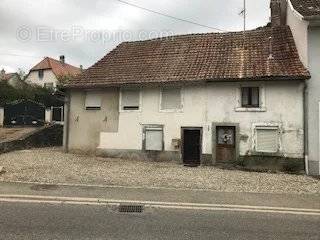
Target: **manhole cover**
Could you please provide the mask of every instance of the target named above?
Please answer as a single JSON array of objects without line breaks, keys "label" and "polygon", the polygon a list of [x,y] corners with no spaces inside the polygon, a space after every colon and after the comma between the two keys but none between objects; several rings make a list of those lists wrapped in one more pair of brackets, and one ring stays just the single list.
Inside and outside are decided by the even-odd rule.
[{"label": "manhole cover", "polygon": [[118,209],[119,212],[126,213],[142,213],[144,209],[144,206],[142,205],[120,205]]},{"label": "manhole cover", "polygon": [[34,185],[29,188],[36,191],[41,191],[54,190],[58,189],[58,186],[57,185],[45,184],[36,184],[38,185]]}]

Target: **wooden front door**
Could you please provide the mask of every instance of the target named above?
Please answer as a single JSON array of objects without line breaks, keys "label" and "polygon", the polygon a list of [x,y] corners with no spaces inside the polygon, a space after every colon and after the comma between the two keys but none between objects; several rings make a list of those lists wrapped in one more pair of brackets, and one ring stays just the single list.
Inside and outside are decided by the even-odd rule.
[{"label": "wooden front door", "polygon": [[217,126],[216,129],[216,161],[221,163],[232,162],[236,160],[235,138],[235,127],[227,126]]},{"label": "wooden front door", "polygon": [[182,131],[182,153],[183,163],[186,165],[196,166],[200,165],[201,155],[201,135],[202,129],[200,128],[183,128]]}]

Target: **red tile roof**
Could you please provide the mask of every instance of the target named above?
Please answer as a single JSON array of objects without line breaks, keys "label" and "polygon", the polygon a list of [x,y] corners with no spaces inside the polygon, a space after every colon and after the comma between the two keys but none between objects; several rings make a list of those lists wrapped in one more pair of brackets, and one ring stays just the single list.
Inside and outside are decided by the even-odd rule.
[{"label": "red tile roof", "polygon": [[49,57],[46,57],[29,71],[43,70],[48,69],[52,69],[52,70],[56,76],[65,76],[69,75],[74,76],[81,73],[81,69],[79,68],[66,63],[64,63],[64,64],[59,61]]},{"label": "red tile roof", "polygon": [[70,88],[91,88],[127,84],[158,83],[212,81],[245,80],[309,79],[309,73],[304,67],[299,58],[289,26],[282,26],[274,28],[266,27],[257,30],[247,31],[245,37],[242,32],[196,34],[176,36],[168,38],[162,38],[144,41],[130,42],[123,43],[81,74],[70,81],[65,87]]},{"label": "red tile roof", "polygon": [[316,17],[320,18],[320,0],[290,0],[294,9],[298,12],[305,18]]},{"label": "red tile roof", "polygon": [[16,75],[18,76],[18,74],[16,73],[5,73],[4,75],[0,74],[0,80],[3,81],[8,81],[13,77]]}]

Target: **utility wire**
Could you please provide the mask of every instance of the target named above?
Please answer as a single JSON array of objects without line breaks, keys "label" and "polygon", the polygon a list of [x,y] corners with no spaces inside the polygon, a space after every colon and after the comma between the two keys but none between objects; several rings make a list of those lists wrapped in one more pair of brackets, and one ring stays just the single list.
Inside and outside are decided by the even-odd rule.
[{"label": "utility wire", "polygon": [[172,16],[168,14],[159,12],[151,9],[147,8],[131,3],[127,2],[128,1],[118,0],[114,0],[119,2],[121,2],[120,3],[144,10],[155,14],[170,18],[176,20],[184,22],[195,25],[210,29],[215,30],[222,32],[226,32],[228,30],[225,30],[218,28],[202,24],[192,21],[184,19],[178,17]]},{"label": "utility wire", "polygon": [[12,56],[25,57],[35,58],[39,58],[39,56],[24,55],[17,54],[7,53],[0,53],[0,55],[8,56]]}]

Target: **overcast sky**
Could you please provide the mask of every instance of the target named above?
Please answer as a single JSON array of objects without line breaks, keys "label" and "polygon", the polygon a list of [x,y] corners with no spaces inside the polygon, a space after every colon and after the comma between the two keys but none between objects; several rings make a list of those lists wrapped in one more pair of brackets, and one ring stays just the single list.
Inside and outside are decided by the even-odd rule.
[{"label": "overcast sky", "polygon": [[[118,44],[123,41],[138,40],[176,34],[211,32],[217,32],[215,28],[226,31],[238,31],[243,29],[243,18],[239,15],[243,6],[243,0],[128,0],[124,0],[130,3],[145,8],[200,24],[198,25],[176,20],[125,4],[115,0],[1,0],[0,9],[0,68],[4,68],[8,71],[16,71],[19,67],[27,72],[33,66],[46,56],[58,59],[59,55],[65,55],[67,62],[76,66],[83,65],[86,69],[101,58]],[[269,20],[269,0],[247,0],[247,29],[252,29],[266,24]]]}]

